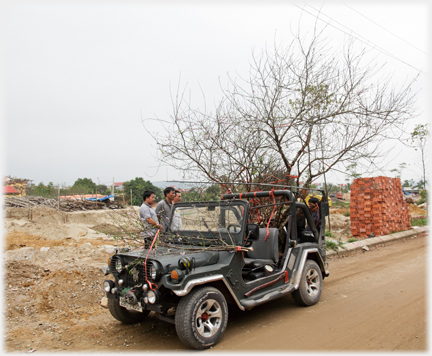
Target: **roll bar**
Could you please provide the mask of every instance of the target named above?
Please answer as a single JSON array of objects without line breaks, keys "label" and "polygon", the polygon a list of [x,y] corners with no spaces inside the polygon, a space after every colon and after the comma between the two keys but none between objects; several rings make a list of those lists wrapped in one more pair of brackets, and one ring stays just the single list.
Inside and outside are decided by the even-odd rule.
[{"label": "roll bar", "polygon": [[232,199],[255,198],[259,198],[275,196],[276,197],[281,196],[285,196],[290,202],[294,202],[294,197],[291,191],[287,190],[277,190],[272,192],[270,191],[251,192],[245,193],[236,193],[226,194],[221,197],[225,200]]}]

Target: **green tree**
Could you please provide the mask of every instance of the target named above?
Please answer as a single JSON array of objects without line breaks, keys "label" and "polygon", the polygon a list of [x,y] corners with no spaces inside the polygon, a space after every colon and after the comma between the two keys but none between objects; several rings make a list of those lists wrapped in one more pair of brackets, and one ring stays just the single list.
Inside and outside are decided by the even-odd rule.
[{"label": "green tree", "polygon": [[427,141],[429,134],[428,128],[428,124],[420,124],[415,126],[414,130],[411,134],[411,143],[416,151],[420,151],[421,165],[422,176],[422,180],[424,183],[424,187],[426,190],[426,161]]},{"label": "green tree", "polygon": [[70,190],[72,194],[94,194],[96,189],[96,183],[94,183],[91,179],[87,178],[78,178],[74,183]]},{"label": "green tree", "polygon": [[210,201],[211,200],[220,200],[221,189],[220,186],[221,185],[215,184],[208,187],[205,192],[205,199]]},{"label": "green tree", "polygon": [[57,190],[55,186],[54,188],[53,182],[49,182],[47,186],[44,185],[41,181],[37,186],[33,186],[29,189],[27,191],[27,195],[30,196],[38,196],[48,198],[53,198],[57,197]]},{"label": "green tree", "polygon": [[101,194],[104,194],[107,190],[109,191],[108,187],[105,185],[97,185],[96,188],[97,192]]},{"label": "green tree", "polygon": [[413,179],[409,179],[411,180],[404,180],[404,181],[402,185],[402,187],[413,187],[415,183]]},{"label": "green tree", "polygon": [[205,200],[204,194],[201,193],[200,190],[199,190],[195,188],[191,188],[188,192],[182,192],[182,201],[186,202],[195,201],[201,201]]},{"label": "green tree", "polygon": [[143,202],[143,194],[146,190],[150,190],[154,191],[157,198],[156,200],[160,200],[163,199],[163,194],[161,190],[157,187],[153,185],[150,181],[145,181],[142,177],[137,177],[134,179],[123,183],[123,188],[126,198],[130,200],[130,192],[132,189],[132,205],[137,206],[141,205]]}]

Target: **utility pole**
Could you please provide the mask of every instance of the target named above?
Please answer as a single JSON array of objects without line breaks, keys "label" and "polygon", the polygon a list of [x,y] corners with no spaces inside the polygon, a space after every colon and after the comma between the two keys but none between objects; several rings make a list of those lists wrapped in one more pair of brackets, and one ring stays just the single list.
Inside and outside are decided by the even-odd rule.
[{"label": "utility pole", "polygon": [[[323,177],[324,175],[324,180],[325,194],[327,197],[327,199],[330,199],[329,195],[328,197],[328,192],[326,180],[326,176],[324,172]],[[331,231],[331,223],[330,218],[330,214],[329,212],[328,219],[328,223],[329,227],[328,230]]]}]

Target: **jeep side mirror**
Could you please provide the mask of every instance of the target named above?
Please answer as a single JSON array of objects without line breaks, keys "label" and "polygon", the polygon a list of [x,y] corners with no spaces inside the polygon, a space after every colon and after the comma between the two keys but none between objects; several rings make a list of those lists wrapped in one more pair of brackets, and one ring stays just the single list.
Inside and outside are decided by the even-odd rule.
[{"label": "jeep side mirror", "polygon": [[247,224],[246,234],[247,240],[253,241],[257,241],[259,238],[259,226],[256,224]]}]

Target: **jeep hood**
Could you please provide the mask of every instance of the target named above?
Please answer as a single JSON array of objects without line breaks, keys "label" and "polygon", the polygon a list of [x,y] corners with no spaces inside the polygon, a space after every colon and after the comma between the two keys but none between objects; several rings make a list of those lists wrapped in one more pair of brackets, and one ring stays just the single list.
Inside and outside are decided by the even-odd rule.
[{"label": "jeep hood", "polygon": [[[184,251],[179,253],[159,255],[152,253],[148,256],[148,261],[157,261],[161,263],[164,267],[169,266],[169,270],[171,270],[178,267],[178,261],[183,258],[188,258],[191,263],[191,267],[194,268],[216,264],[219,259],[219,255],[220,251],[206,251],[192,252]],[[119,253],[119,255],[134,259],[138,258],[142,260],[145,260],[148,250],[140,251],[133,251],[126,253]]]}]

